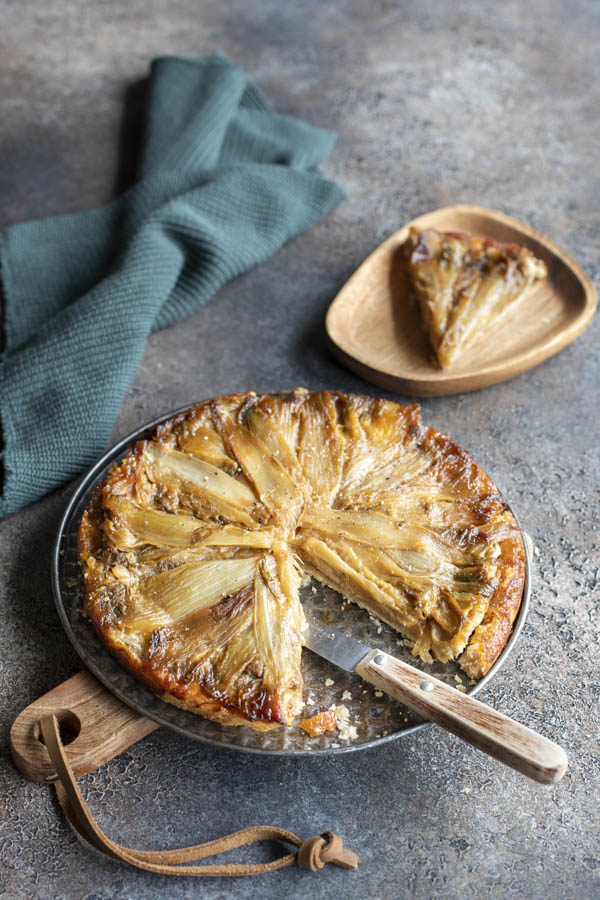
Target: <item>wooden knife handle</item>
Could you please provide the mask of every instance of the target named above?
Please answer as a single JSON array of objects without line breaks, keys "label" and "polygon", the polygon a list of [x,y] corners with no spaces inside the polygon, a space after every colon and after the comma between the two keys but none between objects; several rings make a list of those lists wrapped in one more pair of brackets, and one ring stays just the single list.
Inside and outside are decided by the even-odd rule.
[{"label": "wooden knife handle", "polygon": [[567,767],[568,761],[565,751],[559,746],[523,725],[469,696],[388,654],[373,649],[356,667],[357,674],[423,717],[435,723],[488,754],[537,781],[544,783],[556,783],[561,779]]},{"label": "wooden knife handle", "polygon": [[19,714],[11,729],[10,738],[13,760],[22,773],[35,781],[53,781],[56,777],[46,749],[41,739],[40,718],[55,713],[64,736],[66,754],[76,776],[93,771],[159,727],[155,722],[134,711],[109,692],[87,671],[82,671],[39,698]]}]

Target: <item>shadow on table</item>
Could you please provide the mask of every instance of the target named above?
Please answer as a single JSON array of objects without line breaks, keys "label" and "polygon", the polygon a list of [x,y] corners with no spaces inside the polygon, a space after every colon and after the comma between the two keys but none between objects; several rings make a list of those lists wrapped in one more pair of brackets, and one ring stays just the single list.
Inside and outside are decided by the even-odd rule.
[{"label": "shadow on table", "polygon": [[124,105],[118,139],[119,155],[119,164],[114,189],[115,197],[133,186],[137,179],[137,172],[142,143],[145,121],[145,115],[149,85],[149,78],[145,78],[128,85],[124,92]]}]

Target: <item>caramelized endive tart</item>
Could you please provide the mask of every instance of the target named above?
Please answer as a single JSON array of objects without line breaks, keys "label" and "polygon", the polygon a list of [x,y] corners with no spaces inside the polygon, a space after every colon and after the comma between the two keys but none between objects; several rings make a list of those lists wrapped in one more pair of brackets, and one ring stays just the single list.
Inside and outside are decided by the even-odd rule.
[{"label": "caramelized endive tart", "polygon": [[79,534],[79,555],[85,582],[85,609],[102,640],[129,670],[165,700],[224,724],[244,724],[260,730],[292,722],[303,707],[301,664],[304,618],[299,596],[300,584],[311,575],[398,630],[421,661],[457,659],[468,675],[476,679],[487,672],[505,645],[522,598],[525,568],[522,540],[516,522],[492,481],[457,444],[421,422],[418,408],[371,397],[299,390],[274,395],[238,394],[204,402],[166,421],[111,468],[83,516]]}]

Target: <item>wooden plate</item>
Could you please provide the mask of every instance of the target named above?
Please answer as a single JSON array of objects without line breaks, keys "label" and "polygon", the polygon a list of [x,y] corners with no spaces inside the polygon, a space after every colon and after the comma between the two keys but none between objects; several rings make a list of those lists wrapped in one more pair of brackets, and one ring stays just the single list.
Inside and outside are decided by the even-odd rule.
[{"label": "wooden plate", "polygon": [[[417,218],[392,235],[369,256],[345,284],[332,303],[326,316],[326,327],[334,352],[343,364],[364,378],[387,389],[420,396],[449,394],[474,390],[508,379],[542,362],[562,349],[580,335],[590,323],[599,300],[592,281],[577,263],[549,239],[507,215],[478,206],[459,205],[433,211]],[[401,253],[410,225],[470,233],[505,242],[514,242],[527,247],[547,264],[549,276],[531,286],[525,299],[492,331],[469,348],[459,362],[446,371],[438,366],[421,321],[419,308],[411,296]]]}]

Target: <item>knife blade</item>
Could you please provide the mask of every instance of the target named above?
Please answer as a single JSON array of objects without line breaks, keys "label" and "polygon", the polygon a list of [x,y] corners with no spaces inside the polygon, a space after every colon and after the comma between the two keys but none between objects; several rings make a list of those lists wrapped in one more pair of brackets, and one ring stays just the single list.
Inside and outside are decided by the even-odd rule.
[{"label": "knife blade", "polygon": [[330,626],[322,624],[305,612],[308,627],[303,633],[304,643],[310,650],[348,672],[355,673],[426,719],[455,734],[460,738],[533,779],[543,783],[555,783],[562,778],[568,763],[566,754],[561,747],[521,724],[449,685],[383,651],[373,649]]},{"label": "knife blade", "polygon": [[303,641],[310,650],[348,672],[354,672],[359,662],[371,652],[371,648],[335,629],[330,626],[320,623],[305,611],[305,616],[308,627],[303,633]]}]

